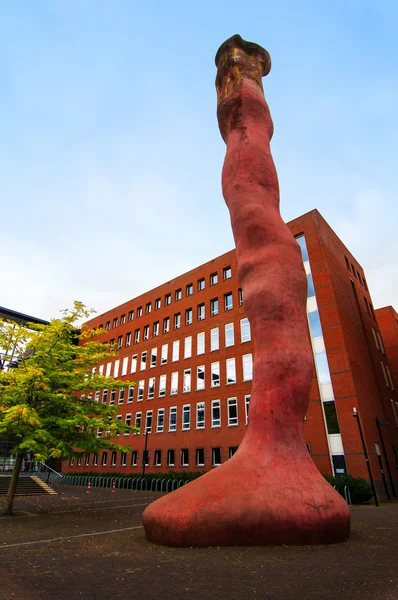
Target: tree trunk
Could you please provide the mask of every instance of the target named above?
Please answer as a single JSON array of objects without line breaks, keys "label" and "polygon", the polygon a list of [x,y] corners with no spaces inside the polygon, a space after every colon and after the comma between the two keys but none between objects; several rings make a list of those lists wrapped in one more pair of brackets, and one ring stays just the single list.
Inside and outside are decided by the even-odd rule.
[{"label": "tree trunk", "polygon": [[7,495],[5,508],[3,514],[6,515],[13,515],[13,507],[16,490],[17,484],[23,462],[24,452],[17,454],[16,460],[10,483]]},{"label": "tree trunk", "polygon": [[223,194],[229,210],[236,245],[238,273],[243,293],[245,312],[251,324],[254,359],[253,378],[248,427],[244,438],[234,456],[215,470],[151,504],[144,512],[142,521],[150,541],[172,546],[287,545],[344,542],[349,536],[350,512],[344,500],[326,481],[314,464],[306,448],[304,434],[304,418],[309,401],[313,364],[306,312],[307,284],[299,246],[280,216],[278,180],[270,149],[273,125],[262,87],[262,77],[270,71],[270,57],[264,49],[235,35],[221,46],[216,56],[219,129],[227,147],[222,177]]}]

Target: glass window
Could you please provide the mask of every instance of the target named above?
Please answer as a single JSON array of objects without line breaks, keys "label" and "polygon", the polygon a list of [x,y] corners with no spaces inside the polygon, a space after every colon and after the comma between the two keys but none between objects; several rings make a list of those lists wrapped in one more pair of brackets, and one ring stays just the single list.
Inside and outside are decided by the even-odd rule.
[{"label": "glass window", "polygon": [[220,404],[220,400],[216,400],[212,401],[212,427],[220,427],[221,425],[221,417]]},{"label": "glass window", "polygon": [[220,363],[218,362],[214,362],[212,363],[211,364],[211,387],[216,387],[220,385]]},{"label": "glass window", "polygon": [[241,333],[241,341],[242,343],[247,342],[251,340],[251,333],[249,320],[246,318],[242,319],[241,319],[240,323]]},{"label": "glass window", "polygon": [[172,362],[175,362],[179,360],[179,354],[180,342],[181,341],[177,340],[173,342],[172,349]]},{"label": "glass window", "polygon": [[177,407],[173,406],[175,407],[170,407],[169,414],[169,431],[176,431],[177,423]]},{"label": "glass window", "polygon": [[205,453],[204,448],[197,448],[196,451],[196,466],[205,466]]},{"label": "glass window", "polygon": [[176,313],[174,316],[174,329],[177,329],[181,327],[181,313]]},{"label": "glass window", "polygon": [[138,464],[138,451],[134,450],[133,449],[131,456],[131,466],[137,466]]},{"label": "glass window", "polygon": [[212,329],[211,330],[211,351],[214,351],[219,349],[219,328],[217,327]]},{"label": "glass window", "polygon": [[159,450],[155,450],[154,455],[154,466],[161,466],[161,457],[162,451],[158,449]]},{"label": "glass window", "polygon": [[119,392],[118,405],[123,404],[125,393],[125,389],[123,388],[119,390]]},{"label": "glass window", "polygon": [[210,285],[214,285],[218,283],[218,274],[219,273],[215,272],[210,275]]},{"label": "glass window", "polygon": [[170,319],[171,318],[167,317],[163,319],[163,333],[165,333],[169,332],[170,326]]},{"label": "glass window", "polygon": [[142,306],[141,306],[137,308],[137,318],[142,316]]},{"label": "glass window", "polygon": [[143,330],[143,340],[145,340],[149,339],[149,325],[146,325]]},{"label": "glass window", "polygon": [[205,350],[205,336],[204,332],[202,332],[197,334],[197,355],[204,354]]},{"label": "glass window", "polygon": [[315,296],[315,292],[313,280],[311,273],[310,272],[307,276],[307,297],[309,298]]},{"label": "glass window", "polygon": [[131,332],[128,332],[126,335],[126,347],[129,347],[131,344]]},{"label": "glass window", "polygon": [[228,425],[238,425],[238,413],[237,402],[237,398],[228,398],[227,402],[228,406]]},{"label": "glass window", "polygon": [[164,408],[159,408],[157,414],[157,427],[156,431],[159,432],[163,432],[164,428]]},{"label": "glass window", "polygon": [[112,407],[115,403],[116,391],[114,390],[112,390],[110,396],[110,401],[109,403]]},{"label": "glass window", "polygon": [[250,400],[250,395],[245,395],[245,420],[246,426],[248,423],[249,412]]},{"label": "glass window", "polygon": [[116,328],[118,325],[118,318],[114,318],[113,321],[113,328]]},{"label": "glass window", "polygon": [[322,336],[322,331],[321,324],[318,311],[316,311],[308,314],[309,325],[311,334],[311,337],[314,338]]},{"label": "glass window", "polygon": [[171,387],[170,394],[173,395],[177,394],[178,392],[178,372],[173,372],[171,375]]},{"label": "glass window", "polygon": [[137,433],[140,433],[141,429],[142,412],[137,412],[135,416],[135,428],[138,430]]},{"label": "glass window", "polygon": [[186,286],[186,296],[189,296],[193,294],[193,284],[191,283]]},{"label": "glass window", "polygon": [[[131,426],[131,413],[127,414],[126,413],[125,419],[125,423],[127,426]],[[128,435],[128,431],[127,433],[124,434],[127,435]]]},{"label": "glass window", "polygon": [[144,388],[145,382],[144,380],[140,380],[138,384],[138,388],[137,401],[142,401],[144,396]]},{"label": "glass window", "polygon": [[305,239],[304,235],[299,235],[301,236],[296,237],[296,241],[297,241],[300,247],[302,255],[302,259],[304,263],[305,262],[309,260],[307,248]]},{"label": "glass window", "polygon": [[145,313],[148,314],[151,312],[151,302],[150,302],[146,304],[145,309]]},{"label": "glass window", "polygon": [[171,302],[171,295],[170,293],[165,295],[164,303],[165,305],[169,305]]},{"label": "glass window", "polygon": [[136,329],[134,333],[134,343],[139,343],[140,337],[140,329]]},{"label": "glass window", "polygon": [[183,406],[182,417],[182,429],[185,430],[190,429],[190,405],[185,405]]},{"label": "glass window", "polygon": [[186,337],[184,341],[184,359],[191,358],[192,354],[192,337],[190,336],[188,337]]},{"label": "glass window", "polygon": [[200,291],[204,289],[205,289],[205,280],[206,279],[202,278],[198,280],[198,291]]},{"label": "glass window", "polygon": [[150,366],[151,368],[156,367],[157,359],[157,348],[153,348],[151,351],[151,355]]},{"label": "glass window", "polygon": [[225,325],[225,345],[226,347],[233,346],[234,344],[234,323],[230,323]]},{"label": "glass window", "polygon": [[236,375],[235,358],[230,358],[226,360],[227,383],[228,384],[236,383]]},{"label": "glass window", "polygon": [[181,449],[181,466],[189,466],[189,449]]},{"label": "glass window", "polygon": [[153,323],[153,337],[157,337],[159,334],[159,321],[157,321]]},{"label": "glass window", "polygon": [[117,455],[116,451],[112,451],[111,456],[111,466],[116,466],[116,461]]},{"label": "glass window", "polygon": [[232,270],[230,266],[223,268],[223,276],[224,280],[232,277]]},{"label": "glass window", "polygon": [[224,301],[225,311],[232,310],[233,308],[233,296],[231,292],[224,295]]},{"label": "glass window", "polygon": [[164,397],[166,394],[166,377],[168,377],[164,374],[165,375],[161,375],[159,379],[159,397]]},{"label": "glass window", "polygon": [[113,377],[116,378],[118,377],[119,371],[119,360],[115,360],[113,372]]},{"label": "glass window", "polygon": [[167,363],[168,353],[168,344],[164,344],[161,348],[161,365],[165,364]]},{"label": "glass window", "polygon": [[147,351],[143,351],[141,354],[140,369],[141,371],[146,369],[147,353]]},{"label": "glass window", "polygon": [[192,308],[187,308],[185,312],[185,321],[186,325],[192,324],[193,317],[193,313]]},{"label": "glass window", "polygon": [[123,344],[123,336],[121,335],[122,336],[118,336],[118,349],[121,349]]},{"label": "glass window", "polygon": [[161,298],[157,298],[155,301],[155,310],[157,310],[161,308]]},{"label": "glass window", "polygon": [[324,402],[323,405],[324,409],[327,428],[328,434],[336,434],[340,433],[336,409],[334,401],[329,402]]},{"label": "glass window", "polygon": [[175,451],[171,449],[167,451],[167,466],[174,466],[175,464]]},{"label": "glass window", "polygon": [[210,301],[211,312],[211,316],[213,316],[217,315],[219,310],[218,305],[218,298],[215,298]]},{"label": "glass window", "polygon": [[105,389],[103,390],[102,399],[102,403],[107,403],[108,391],[109,390]]},{"label": "glass window", "polygon": [[243,291],[240,287],[238,290],[238,298],[239,306],[242,306],[243,304]]},{"label": "glass window", "polygon": [[204,365],[202,365],[197,367],[197,390],[201,390],[205,388],[205,369]]},{"label": "glass window", "polygon": [[205,319],[205,305],[203,302],[202,304],[198,305],[198,320],[202,320]]},{"label": "glass window", "polygon": [[221,465],[221,448],[219,447],[214,447],[216,448],[212,448],[212,466],[216,466]]},{"label": "glass window", "polygon": [[128,321],[134,320],[133,319],[134,315],[134,311],[132,309],[130,312],[129,310],[128,317]]},{"label": "glass window", "polygon": [[253,363],[252,358],[252,353],[245,355],[242,356],[243,374],[243,379],[244,381],[248,381],[252,380]]},{"label": "glass window", "polygon": [[135,354],[132,356],[131,365],[130,373],[135,373],[137,369],[137,354]]},{"label": "glass window", "polygon": [[191,369],[186,369],[185,371],[184,369],[183,386],[183,391],[184,393],[192,391],[191,390]]},{"label": "glass window", "polygon": [[318,380],[320,384],[327,383],[331,383],[330,374],[326,353],[327,352],[323,352],[315,355],[315,360]]},{"label": "glass window", "polygon": [[152,410],[148,410],[147,412],[146,410],[146,415],[145,432],[147,433],[151,433],[152,429],[152,418],[153,412]]},{"label": "glass window", "polygon": [[196,428],[199,429],[203,429],[205,426],[205,406],[204,402],[200,402],[196,404]]},{"label": "glass window", "polygon": [[101,465],[104,466],[106,466],[107,462],[107,458],[108,454],[107,452],[103,452],[102,455]]},{"label": "glass window", "polygon": [[128,396],[127,403],[131,403],[133,402],[134,394],[134,387],[130,386],[128,389]]},{"label": "glass window", "polygon": [[181,300],[182,296],[182,291],[183,290],[179,289],[175,291],[175,300],[177,301]]},{"label": "glass window", "polygon": [[238,446],[231,446],[233,447],[229,447],[228,452],[228,457],[231,458],[235,454],[238,449]]},{"label": "glass window", "polygon": [[109,331],[110,329],[110,321],[107,321],[105,327],[106,331]]},{"label": "glass window", "polygon": [[150,377],[148,381],[148,399],[152,399],[154,398],[155,388],[155,379],[154,377]]}]

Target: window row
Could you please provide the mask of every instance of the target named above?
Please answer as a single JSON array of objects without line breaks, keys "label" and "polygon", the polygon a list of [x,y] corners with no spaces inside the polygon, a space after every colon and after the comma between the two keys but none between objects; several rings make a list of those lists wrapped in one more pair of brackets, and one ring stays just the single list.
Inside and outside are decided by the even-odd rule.
[{"label": "window row", "polygon": [[[142,451],[141,457],[139,465],[139,460],[140,454],[138,450],[132,450],[129,461],[127,453],[120,453],[119,461],[117,461],[117,451],[103,451],[100,460],[100,464],[104,467],[108,466],[108,458],[110,458],[109,466],[114,467],[119,466],[126,467],[129,462],[129,466],[136,467],[142,465],[148,466],[152,463],[153,467],[161,467],[164,462],[164,458],[166,458],[165,465],[169,467],[179,466],[184,467],[190,466],[191,462],[190,449],[182,447],[179,451],[178,463],[175,449],[168,449],[163,456],[163,451],[159,449]],[[205,467],[209,462],[211,466],[217,466],[234,455],[239,446],[232,446],[228,448],[228,453],[223,456],[221,447],[214,447],[210,449],[207,456],[205,448],[197,448],[191,453],[195,455],[194,463],[196,467]],[[90,457],[92,466],[98,466],[99,462],[99,454],[96,453],[91,456],[87,455],[76,460],[76,466],[90,466]],[[70,459],[69,466],[74,466],[74,458]]]},{"label": "window row", "polygon": [[[118,326],[126,323],[126,312],[119,317],[115,317],[112,321],[110,320],[105,323],[105,330],[109,330]],[[135,312],[135,318],[139,318],[144,314],[149,314],[152,310],[152,302],[148,302],[143,306],[139,306]],[[226,280],[232,278],[232,270],[231,266],[223,267],[223,279]],[[206,285],[206,281],[204,277],[197,280],[197,291],[201,291],[205,289]],[[192,295],[194,291],[194,283],[186,284],[185,290],[185,294],[187,297]],[[215,272],[210,275],[209,281],[211,287],[212,286],[218,283],[218,273]],[[172,301],[172,293],[168,293],[164,295],[163,301],[163,305],[166,306],[170,305]],[[182,299],[182,287],[174,291],[174,300],[178,301]],[[162,303],[162,298],[160,297],[155,299],[153,305],[155,310],[161,309]],[[131,322],[134,318],[134,310],[130,310],[127,315],[127,320]],[[103,329],[103,323],[98,326]]]},{"label": "window row", "polygon": [[[114,345],[117,344],[117,348],[128,347],[133,343],[135,344],[140,342],[141,334],[141,329],[137,328],[134,332],[128,332],[125,336],[121,335],[115,341],[115,338],[110,339],[110,344]],[[142,332],[142,341],[148,340],[151,337],[158,337],[160,334],[160,321],[156,321],[151,325],[144,325]],[[223,306],[225,311],[229,311],[233,309],[233,296],[232,292],[227,292],[224,296]],[[205,319],[206,315],[206,303],[197,304],[196,315],[197,322]],[[216,316],[219,312],[219,298],[214,298],[210,300],[210,316]],[[184,316],[184,324],[189,325],[193,323],[194,314],[192,308],[186,308]],[[182,313],[178,312],[173,315],[173,329],[179,329],[182,325]],[[167,333],[170,331],[171,321],[171,317],[164,317],[162,324],[162,333]],[[240,306],[243,302],[242,290],[238,289]]]},{"label": "window row", "polygon": [[363,275],[362,277],[358,270],[356,270],[353,264],[349,262],[347,256],[344,256],[346,265],[348,270],[353,273],[354,276],[365,288],[368,292],[368,289],[366,281],[364,277]]},{"label": "window row", "polygon": [[[180,388],[179,375],[178,371],[172,372],[168,378],[167,374],[160,375],[159,377],[151,377],[147,380],[139,380],[136,387],[131,386],[117,390],[105,390],[95,392],[95,401],[115,405],[116,399],[119,405],[123,404],[125,400],[129,403],[136,401],[142,401],[146,398],[149,400],[156,396],[160,398],[165,397],[167,393],[171,396],[181,393],[188,393],[195,390],[204,390],[206,387],[206,365],[199,365],[194,369],[190,368],[184,369],[182,379],[182,388]],[[237,384],[236,361],[235,356],[225,360],[225,384]],[[252,353],[242,355],[242,381],[251,381],[253,373],[253,364]],[[210,364],[210,387],[218,387],[221,383],[220,361],[216,361]]]},{"label": "window row", "polygon": [[[134,423],[132,421],[133,418],[131,413],[125,415],[125,423],[129,426],[133,425],[138,431],[132,435],[138,435],[141,433],[151,433],[176,432],[179,426],[181,431],[185,431],[190,430],[192,426],[197,429],[206,429],[206,406],[207,402],[197,402],[196,405],[186,404],[180,407],[180,416],[178,419],[178,406],[169,407],[169,409],[159,408],[155,412],[153,409],[145,411],[145,415],[142,411],[135,412]],[[238,401],[236,397],[231,397],[226,399],[225,407],[226,413],[226,425],[231,426],[235,426],[239,425],[239,420]],[[222,404],[221,400],[212,400],[208,409],[210,411],[208,424],[212,428],[217,428],[222,426]],[[250,395],[245,395],[244,406],[244,411],[245,423],[247,425],[250,400]],[[102,437],[102,430],[98,430],[98,437]],[[117,415],[116,419],[121,420],[123,415]],[[168,415],[168,422],[166,425],[166,419]],[[156,423],[152,422],[156,417]],[[131,434],[125,433],[125,437]]]}]

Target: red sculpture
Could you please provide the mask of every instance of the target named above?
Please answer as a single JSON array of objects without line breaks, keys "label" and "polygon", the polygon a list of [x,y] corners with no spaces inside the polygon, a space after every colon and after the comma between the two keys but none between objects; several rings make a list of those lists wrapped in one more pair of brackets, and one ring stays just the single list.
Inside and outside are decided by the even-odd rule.
[{"label": "red sculpture", "polygon": [[245,313],[250,320],[254,349],[254,366],[249,421],[246,434],[236,454],[221,466],[148,506],[143,515],[143,523],[148,539],[154,542],[174,546],[280,545],[324,544],[346,541],[349,535],[350,515],[346,502],[326,481],[315,466],[306,447],[304,436],[304,417],[308,406],[313,364],[306,314],[307,285],[299,246],[280,216],[278,179],[270,150],[273,124],[263,91],[262,79],[271,69],[270,55],[264,49],[236,35],[223,43],[216,55],[219,129],[227,147],[222,177],[223,194],[229,209],[236,246],[239,278],[243,291]]}]

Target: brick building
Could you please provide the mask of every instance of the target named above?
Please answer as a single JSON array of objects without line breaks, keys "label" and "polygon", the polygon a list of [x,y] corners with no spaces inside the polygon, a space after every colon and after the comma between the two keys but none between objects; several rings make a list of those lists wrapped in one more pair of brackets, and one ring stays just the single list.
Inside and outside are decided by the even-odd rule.
[{"label": "brick building", "polygon": [[[389,363],[394,387],[397,389],[398,385],[398,314],[391,305],[375,310],[377,320],[380,330],[385,350]],[[397,420],[398,418],[398,409],[397,411]]]},{"label": "brick building", "polygon": [[[147,472],[207,470],[224,462],[235,452],[245,432],[249,411],[252,371],[252,344],[237,275],[235,249],[128,302],[90,320],[88,326],[105,328],[100,340],[117,342],[120,351],[118,357],[99,367],[102,372],[138,382],[135,387],[128,387],[119,394],[106,392],[97,393],[98,401],[119,405],[118,418],[137,425],[142,433],[125,435],[126,443],[133,451],[120,455],[106,451],[66,466],[66,470],[83,472],[89,470],[141,473],[145,440],[149,451]],[[316,209],[287,224],[301,247],[308,284],[307,310],[310,336],[314,354],[314,374],[305,425],[307,446],[321,473],[345,473],[368,478],[363,448],[353,410],[355,406],[360,417],[372,472],[381,497],[390,495],[398,475],[398,429],[395,425],[393,404],[397,399],[375,314],[363,270]]]}]

